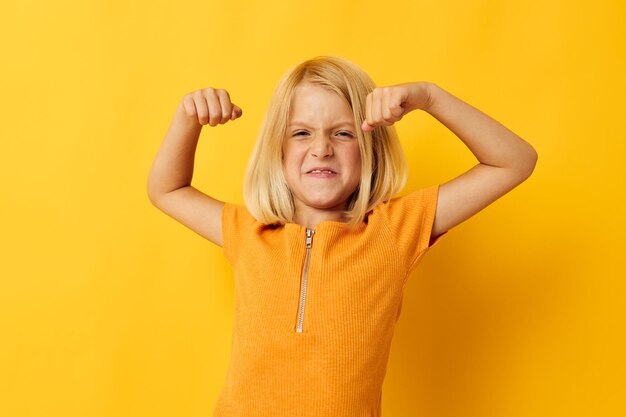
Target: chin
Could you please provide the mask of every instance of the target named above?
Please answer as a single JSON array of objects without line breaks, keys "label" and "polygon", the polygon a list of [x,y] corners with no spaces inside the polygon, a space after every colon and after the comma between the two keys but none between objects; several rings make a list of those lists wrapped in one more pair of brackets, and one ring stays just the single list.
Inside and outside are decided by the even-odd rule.
[{"label": "chin", "polygon": [[339,200],[317,199],[304,200],[304,202],[307,206],[318,209],[330,209],[339,206],[344,205],[342,204],[346,203]]},{"label": "chin", "polygon": [[304,198],[302,200],[307,206],[318,209],[328,209],[346,206],[348,202],[350,195],[346,196],[335,196],[303,196]]}]

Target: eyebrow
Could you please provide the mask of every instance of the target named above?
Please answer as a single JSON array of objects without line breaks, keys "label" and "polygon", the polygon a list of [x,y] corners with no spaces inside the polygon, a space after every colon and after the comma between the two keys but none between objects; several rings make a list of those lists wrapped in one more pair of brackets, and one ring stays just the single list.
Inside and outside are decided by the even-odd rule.
[{"label": "eyebrow", "polygon": [[[343,121],[335,124],[333,127],[346,126],[344,125],[354,126],[354,121],[352,120],[348,120],[350,121]],[[310,127],[306,122],[300,121],[293,121],[289,123],[289,126],[299,125],[303,126]]]}]

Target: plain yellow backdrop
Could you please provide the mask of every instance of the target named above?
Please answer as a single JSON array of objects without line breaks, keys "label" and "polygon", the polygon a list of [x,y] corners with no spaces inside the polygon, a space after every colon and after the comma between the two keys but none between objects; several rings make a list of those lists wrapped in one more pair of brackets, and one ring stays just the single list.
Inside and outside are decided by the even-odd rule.
[{"label": "plain yellow backdrop", "polygon": [[[151,206],[145,190],[149,168],[183,94],[209,86],[227,89],[244,116],[230,124],[204,128],[198,146],[193,185],[218,199],[242,203],[242,179],[267,103],[279,77],[292,65],[318,55],[341,55],[365,69],[379,86],[426,79],[494,117],[534,146],[540,156],[534,173],[527,181],[456,228],[426,257],[407,284],[401,317],[397,326],[383,392],[384,417],[430,416],[483,417],[624,416],[625,329],[624,206],[625,110],[626,10],[623,1],[330,1],[40,1],[21,0],[3,6],[2,24],[0,196],[0,417],[210,416],[227,370],[231,339],[233,282],[231,270],[220,249]],[[411,167],[407,191],[450,180],[478,162],[458,138],[427,113],[412,112],[396,124]]]}]

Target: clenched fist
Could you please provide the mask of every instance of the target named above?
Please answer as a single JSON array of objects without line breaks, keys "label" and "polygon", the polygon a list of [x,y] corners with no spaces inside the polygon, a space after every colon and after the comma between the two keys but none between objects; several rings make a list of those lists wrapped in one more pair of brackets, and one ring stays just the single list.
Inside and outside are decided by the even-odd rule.
[{"label": "clenched fist", "polygon": [[426,109],[430,104],[430,83],[426,82],[413,82],[390,86],[377,87],[366,96],[366,120],[364,120],[361,127],[365,133],[371,131],[377,126],[388,126],[392,125],[408,113],[417,109]]},{"label": "clenched fist", "polygon": [[187,118],[195,120],[202,125],[206,125],[215,126],[219,124],[224,124],[230,120],[234,120],[238,118],[242,115],[242,109],[231,102],[229,93],[224,89],[208,87],[206,88],[194,91],[185,95],[179,105],[179,109],[183,111]]}]

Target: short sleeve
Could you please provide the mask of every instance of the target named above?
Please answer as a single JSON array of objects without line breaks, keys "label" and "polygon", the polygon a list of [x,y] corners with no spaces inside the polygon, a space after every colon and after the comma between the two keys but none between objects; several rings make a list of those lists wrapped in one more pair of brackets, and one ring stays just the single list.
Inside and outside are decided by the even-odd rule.
[{"label": "short sleeve", "polygon": [[387,217],[388,224],[409,270],[414,268],[423,255],[446,235],[447,231],[437,237],[431,241],[430,237],[434,223],[437,205],[439,189],[439,183],[431,186],[414,191],[404,196],[395,198],[386,203],[383,211]]},{"label": "short sleeve", "polygon": [[241,243],[245,239],[246,231],[250,229],[255,220],[244,205],[225,203],[222,209],[222,233],[223,253],[227,260],[233,265],[235,264]]}]

